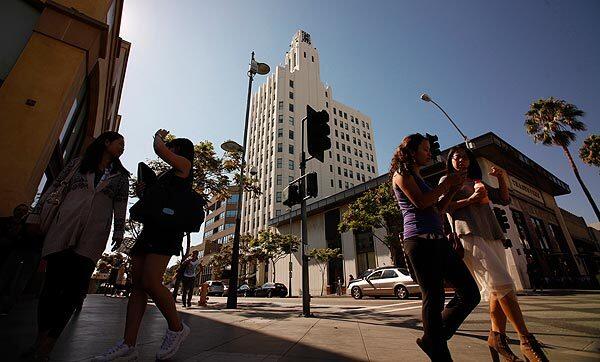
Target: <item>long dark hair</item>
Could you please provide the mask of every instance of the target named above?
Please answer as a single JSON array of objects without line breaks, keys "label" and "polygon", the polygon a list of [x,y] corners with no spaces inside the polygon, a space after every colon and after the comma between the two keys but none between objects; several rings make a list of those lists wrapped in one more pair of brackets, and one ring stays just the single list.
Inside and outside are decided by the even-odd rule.
[{"label": "long dark hair", "polygon": [[476,159],[474,154],[468,148],[463,145],[459,145],[452,148],[448,154],[446,164],[446,170],[447,174],[452,174],[458,171],[453,167],[452,162],[452,158],[455,153],[459,151],[463,151],[467,156],[469,160],[469,165],[467,171],[467,177],[476,180],[482,180],[482,171]]},{"label": "long dark hair", "polygon": [[396,172],[403,176],[406,176],[412,174],[415,163],[414,156],[411,154],[417,151],[419,146],[427,138],[418,132],[405,137],[400,145],[396,149],[392,158],[389,173],[392,179],[394,174]]},{"label": "long dark hair", "polygon": [[[96,172],[99,164],[102,158],[102,156],[106,148],[106,141],[112,142],[116,140],[124,138],[121,134],[113,131],[108,131],[99,135],[86,149],[81,161],[80,172],[84,174],[91,172]],[[112,172],[122,172],[129,176],[129,172],[124,167],[118,158],[112,159],[113,168]]]},{"label": "long dark hair", "polygon": [[166,143],[166,146],[174,149],[174,153],[187,159],[190,161],[191,165],[189,178],[193,178],[194,160],[194,147],[193,142],[186,138],[176,138]]}]

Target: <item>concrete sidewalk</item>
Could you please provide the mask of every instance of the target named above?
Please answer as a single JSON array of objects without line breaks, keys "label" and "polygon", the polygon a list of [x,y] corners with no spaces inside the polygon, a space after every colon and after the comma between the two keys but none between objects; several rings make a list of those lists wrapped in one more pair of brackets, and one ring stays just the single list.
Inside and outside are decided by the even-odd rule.
[{"label": "concrete sidewalk", "polygon": [[[313,298],[315,318],[304,318],[297,316],[302,309],[295,303],[275,304],[269,299],[241,303],[236,311],[223,310],[223,302],[211,303],[207,308],[195,307],[181,310],[182,319],[191,327],[191,334],[173,361],[306,361],[310,360],[329,361],[396,361],[409,360],[415,362],[428,360],[415,344],[415,339],[422,334],[418,309],[400,311],[393,315],[377,315],[378,310],[359,315],[325,305],[325,299]],[[112,346],[121,337],[125,319],[127,299],[90,295],[86,300],[83,311],[72,319],[61,337],[52,357],[53,361],[84,361]],[[539,338],[548,346],[547,351],[551,361],[600,361],[598,325],[596,320],[589,328],[579,328],[579,332],[573,333],[574,328],[563,328],[559,326],[533,327]],[[14,312],[0,320],[3,361],[13,361],[33,341],[35,326],[35,301],[19,304]],[[490,357],[485,341],[489,322],[485,305],[481,305],[469,318],[449,345],[456,361],[489,361]],[[149,305],[140,331],[139,346],[141,361],[153,361],[167,324],[155,306]],[[513,351],[518,352],[518,346],[514,334],[510,334]],[[584,315],[578,312],[569,316],[563,311],[564,317],[581,319]],[[531,308],[526,300],[523,308]]]}]

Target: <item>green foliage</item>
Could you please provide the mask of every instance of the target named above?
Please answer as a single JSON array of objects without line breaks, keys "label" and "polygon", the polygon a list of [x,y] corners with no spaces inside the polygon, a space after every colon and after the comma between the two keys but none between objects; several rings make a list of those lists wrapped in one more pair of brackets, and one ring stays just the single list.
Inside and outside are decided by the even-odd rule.
[{"label": "green foliage", "polygon": [[249,242],[249,253],[257,260],[266,262],[271,261],[272,265],[273,281],[275,281],[276,274],[275,265],[277,261],[287,255],[298,251],[300,243],[300,239],[296,236],[289,234],[279,234],[269,230],[263,230],[258,233],[258,238],[252,238]]},{"label": "green foliage", "polygon": [[[211,254],[209,265],[212,269],[212,277],[215,279],[222,279],[224,270],[231,264],[232,252],[233,246],[231,242],[221,246],[218,252]],[[248,234],[240,235],[239,263],[243,264],[257,258],[250,250],[248,245],[251,239],[252,241],[252,236]]]},{"label": "green foliage", "polygon": [[400,236],[403,230],[403,219],[402,214],[390,189],[390,185],[386,183],[368,191],[350,205],[346,212],[342,215],[342,219],[338,227],[339,232],[343,233],[350,230],[361,231],[383,228],[387,231],[383,239],[374,234],[372,235],[382,242],[390,251],[393,261],[397,266],[404,261],[399,256],[402,250]]},{"label": "green foliage", "polygon": [[579,155],[583,162],[589,165],[600,167],[600,135],[592,134],[585,139],[579,151]]},{"label": "green foliage", "polygon": [[525,125],[526,132],[533,137],[534,143],[541,143],[548,146],[555,145],[563,147],[568,147],[576,138],[574,131],[582,131],[586,130],[585,124],[577,119],[584,116],[584,112],[579,109],[574,105],[562,100],[551,97],[546,99],[540,99],[531,104],[529,110],[526,114]]},{"label": "green foliage", "polygon": [[308,253],[309,258],[315,261],[321,272],[322,281],[321,296],[323,295],[325,281],[324,280],[325,273],[328,262],[333,259],[339,259],[343,258],[343,254],[341,254],[341,250],[338,248],[334,249],[328,248],[314,248],[316,249],[311,249]]}]

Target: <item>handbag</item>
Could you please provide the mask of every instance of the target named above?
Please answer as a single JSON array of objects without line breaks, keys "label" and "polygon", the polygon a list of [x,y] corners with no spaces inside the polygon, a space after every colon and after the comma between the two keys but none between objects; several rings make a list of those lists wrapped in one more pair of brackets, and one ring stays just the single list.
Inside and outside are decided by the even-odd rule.
[{"label": "handbag", "polygon": [[77,159],[74,163],[72,168],[67,175],[55,188],[47,197],[43,197],[41,201],[40,221],[39,224],[40,230],[43,234],[47,233],[50,227],[54,221],[61,205],[68,192],[68,186],[80,165],[81,161]]}]

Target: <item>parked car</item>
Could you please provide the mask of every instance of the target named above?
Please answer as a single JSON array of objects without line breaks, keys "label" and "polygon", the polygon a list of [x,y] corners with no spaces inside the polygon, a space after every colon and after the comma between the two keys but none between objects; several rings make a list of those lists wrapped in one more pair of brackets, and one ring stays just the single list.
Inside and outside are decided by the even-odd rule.
[{"label": "parked car", "polygon": [[256,297],[286,297],[288,293],[287,287],[281,283],[266,283],[261,286],[255,289],[254,293]]},{"label": "parked car", "polygon": [[411,277],[406,269],[391,267],[385,267],[373,270],[369,275],[362,279],[351,282],[348,289],[353,298],[360,299],[364,296],[382,297],[383,296],[394,296],[400,299],[407,299],[411,296],[415,296],[420,295],[420,290],[419,286]]},{"label": "parked car", "polygon": [[206,282],[208,285],[208,291],[207,293],[210,297],[210,295],[217,296],[222,296],[225,290],[223,282],[219,281],[216,281],[210,280]]},{"label": "parked car", "polygon": [[247,284],[242,284],[238,289],[237,294],[238,296],[242,296],[247,297],[256,295],[255,294],[255,290],[256,288]]}]

